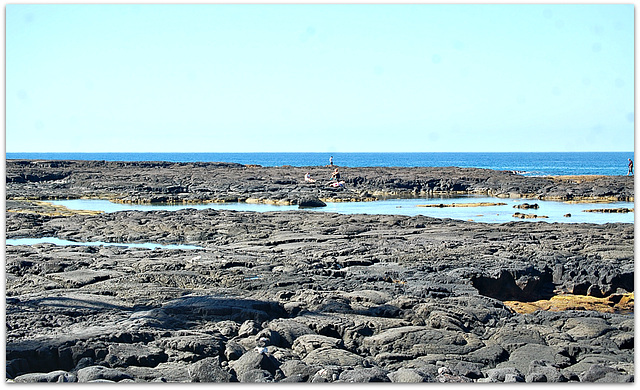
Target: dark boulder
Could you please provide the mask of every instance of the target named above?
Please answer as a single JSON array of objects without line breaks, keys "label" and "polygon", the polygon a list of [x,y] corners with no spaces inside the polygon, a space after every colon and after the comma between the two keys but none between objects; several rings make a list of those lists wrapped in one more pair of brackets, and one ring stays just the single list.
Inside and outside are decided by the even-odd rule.
[{"label": "dark boulder", "polygon": [[228,371],[221,367],[219,358],[215,357],[209,357],[192,364],[188,370],[190,378],[192,382],[230,382],[235,381],[235,377]]},{"label": "dark boulder", "polygon": [[253,350],[245,353],[237,360],[229,364],[240,381],[245,374],[252,370],[264,370],[268,372],[272,375],[275,375],[277,370],[280,365],[280,362],[272,356]]},{"label": "dark boulder", "polygon": [[108,346],[108,353],[104,360],[111,368],[122,367],[126,367],[132,365],[146,367],[153,367],[168,360],[168,355],[160,348],[149,347],[141,344],[113,344]]},{"label": "dark boulder", "polygon": [[327,207],[326,203],[316,197],[310,196],[305,196],[307,197],[300,198],[298,201],[298,205],[301,209],[302,208]]}]

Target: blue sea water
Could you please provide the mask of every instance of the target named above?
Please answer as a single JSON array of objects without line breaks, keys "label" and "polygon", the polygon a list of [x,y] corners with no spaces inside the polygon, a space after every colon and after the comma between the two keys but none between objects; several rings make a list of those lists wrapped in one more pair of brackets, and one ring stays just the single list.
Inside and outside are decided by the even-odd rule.
[{"label": "blue sea water", "polygon": [[634,152],[550,152],[528,153],[516,152],[510,153],[353,153],[334,153],[6,153],[6,159],[96,160],[117,161],[158,161],[181,162],[233,162],[243,164],[256,164],[264,166],[312,166],[327,165],[331,155],[335,165],[350,167],[444,167],[450,166],[484,168],[488,169],[516,171],[528,176],[563,175],[606,175],[611,176],[627,174],[627,158],[634,159]]}]

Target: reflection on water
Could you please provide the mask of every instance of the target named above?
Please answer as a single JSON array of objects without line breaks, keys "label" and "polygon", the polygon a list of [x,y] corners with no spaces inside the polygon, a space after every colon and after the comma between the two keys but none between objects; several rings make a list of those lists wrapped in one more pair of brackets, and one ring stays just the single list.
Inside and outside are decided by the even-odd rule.
[{"label": "reflection on water", "polygon": [[41,238],[26,238],[6,239],[6,245],[33,245],[43,243],[49,243],[62,246],[71,245],[94,246],[117,246],[133,248],[158,249],[203,249],[201,247],[190,245],[163,245],[151,243],[108,243],[99,241],[93,242],[79,242],[61,239],[54,237],[45,237]]},{"label": "reflection on water", "polygon": [[[344,212],[350,214],[354,213],[377,214],[380,208],[385,214],[398,214],[411,216],[422,215],[439,218],[448,218],[460,220],[490,223],[502,223],[516,221],[526,221],[530,222],[543,221],[551,223],[595,223],[599,224],[617,222],[634,223],[634,213],[594,213],[584,212],[584,210],[598,208],[634,208],[633,202],[621,202],[606,204],[571,204],[562,202],[542,201],[527,199],[519,199],[483,197],[459,197],[457,198],[401,199],[382,201],[379,208],[372,204],[361,203],[352,205],[349,210],[339,211],[341,204],[328,204],[326,211]],[[473,203],[486,203],[507,203],[502,205],[475,207],[418,207],[418,205],[425,205]],[[523,219],[513,217],[516,212],[548,217],[549,218]],[[521,209],[513,207],[524,203],[537,204],[539,209]],[[564,216],[571,213],[571,217]]]},{"label": "reflection on water", "polygon": [[[448,218],[490,223],[501,223],[515,221],[524,221],[533,222],[538,221],[566,223],[594,223],[598,224],[619,222],[626,223],[634,223],[634,213],[590,213],[583,210],[609,208],[634,208],[634,204],[630,202],[602,203],[571,203],[525,199],[498,198],[477,196],[466,196],[464,197],[452,197],[413,199],[390,199],[372,202],[348,202],[328,203],[327,207],[307,209],[316,212],[332,212],[344,214],[388,214],[414,216],[421,215],[439,218]],[[277,211],[298,210],[298,206],[281,206],[265,204],[231,203],[216,203],[192,205],[132,205],[113,203],[106,200],[79,200],[51,201],[51,203],[78,210],[98,210],[106,212],[113,212],[127,210],[167,210],[171,211],[189,208],[264,212]],[[505,203],[507,205],[474,207],[418,207],[418,205],[463,203],[482,203],[480,202]],[[549,217],[523,220],[512,216],[517,212]],[[539,209],[519,209],[513,207],[525,203],[538,203]],[[564,216],[571,213],[571,217]]]}]

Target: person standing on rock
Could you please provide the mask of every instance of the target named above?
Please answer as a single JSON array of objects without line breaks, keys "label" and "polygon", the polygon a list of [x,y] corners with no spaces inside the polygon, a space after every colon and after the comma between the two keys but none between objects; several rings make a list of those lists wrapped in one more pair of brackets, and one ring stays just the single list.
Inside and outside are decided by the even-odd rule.
[{"label": "person standing on rock", "polygon": [[333,156],[330,156],[329,163],[330,166],[333,166]]},{"label": "person standing on rock", "polygon": [[628,162],[628,171],[627,175],[633,175],[633,162],[629,157]]}]

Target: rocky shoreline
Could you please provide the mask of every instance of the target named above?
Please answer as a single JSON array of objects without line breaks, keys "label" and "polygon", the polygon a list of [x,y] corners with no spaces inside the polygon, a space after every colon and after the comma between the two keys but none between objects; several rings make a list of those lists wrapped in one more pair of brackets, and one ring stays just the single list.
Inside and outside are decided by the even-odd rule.
[{"label": "rocky shoreline", "polygon": [[[486,169],[449,167],[432,168],[362,167],[339,167],[344,187],[327,187],[333,168],[325,166],[311,167],[270,167],[250,166],[233,163],[200,163],[16,160],[8,160],[6,164],[7,199],[75,199],[85,197],[103,198],[125,203],[153,203],[254,202],[296,205],[309,196],[326,201],[366,201],[389,197],[422,197],[435,194],[479,194],[498,197],[520,197],[544,200],[579,201],[633,201],[633,176],[593,176],[589,180],[572,177],[568,180],[557,177],[526,177],[507,171],[495,171]],[[307,171],[317,181],[309,184],[303,180]]]},{"label": "rocky shoreline", "polygon": [[[633,178],[623,176],[576,180],[524,177],[508,172],[460,168],[340,168],[345,187],[336,189],[302,180],[306,171],[316,178],[328,179],[330,167],[262,167],[223,163],[147,163],[8,160],[7,165],[6,238],[51,236],[81,242],[191,244],[203,249],[184,250],[42,244],[6,247],[6,339],[7,379],[17,382],[564,382],[629,382],[634,380],[634,224],[566,224],[518,221],[501,224],[484,224],[416,216],[331,214],[305,210],[259,213],[223,210],[127,211],[112,213],[64,213],[38,201],[50,199],[101,198],[124,202],[198,202],[251,201],[296,204],[312,201],[364,201],[387,196],[419,196],[429,193],[483,193],[491,196],[575,200],[633,200]],[[601,298],[612,310],[592,310],[590,306],[571,305],[570,310],[518,312],[508,302],[528,303],[563,296]]]}]

